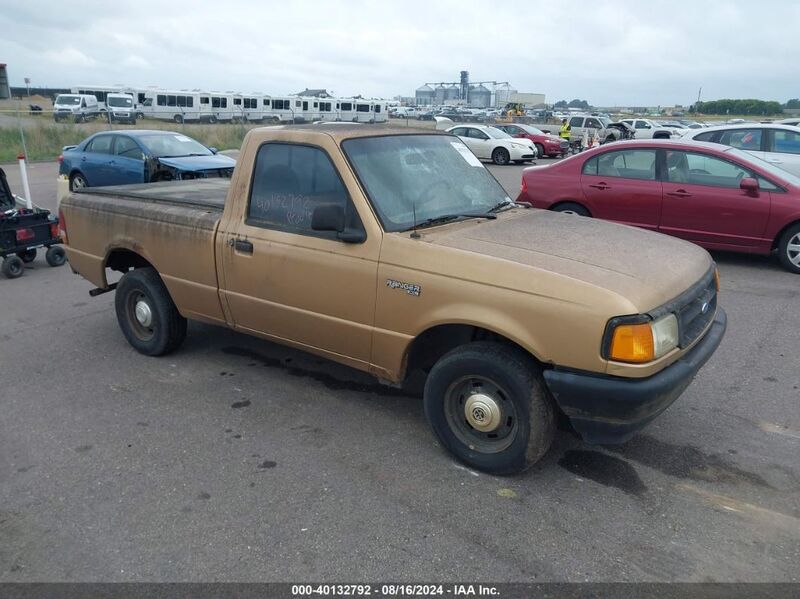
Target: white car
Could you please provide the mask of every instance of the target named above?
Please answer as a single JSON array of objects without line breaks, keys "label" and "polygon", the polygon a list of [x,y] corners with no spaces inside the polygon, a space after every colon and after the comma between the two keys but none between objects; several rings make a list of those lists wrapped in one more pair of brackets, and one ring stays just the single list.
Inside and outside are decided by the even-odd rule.
[{"label": "white car", "polygon": [[794,126],[800,126],[800,118],[796,117],[792,117],[794,118],[788,118],[777,121],[773,124],[780,124]]},{"label": "white car", "polygon": [[716,143],[733,147],[746,151],[763,160],[800,177],[800,128],[788,125],[747,123],[746,124],[726,125],[699,130],[692,130],[683,137],[687,140],[702,141]]},{"label": "white car", "polygon": [[623,119],[620,121],[631,126],[635,129],[635,139],[667,139],[680,137],[682,133],[681,130],[666,128],[649,119],[639,118]]},{"label": "white car", "polygon": [[456,125],[445,130],[459,137],[478,159],[489,160],[498,165],[505,165],[511,162],[518,164],[534,160],[537,156],[537,151],[532,141],[521,138],[515,138],[504,132],[494,127],[482,125]]}]

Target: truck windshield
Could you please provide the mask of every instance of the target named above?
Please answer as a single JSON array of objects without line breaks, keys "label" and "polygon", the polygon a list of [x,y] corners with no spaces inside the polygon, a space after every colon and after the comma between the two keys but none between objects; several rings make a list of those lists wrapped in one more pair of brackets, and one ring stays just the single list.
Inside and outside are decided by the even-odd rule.
[{"label": "truck windshield", "polygon": [[213,154],[210,150],[198,142],[184,135],[178,134],[154,134],[150,135],[142,135],[138,139],[154,157],[179,157],[200,155],[204,156]]},{"label": "truck windshield", "polygon": [[343,142],[343,148],[387,232],[410,230],[418,223],[440,219],[453,215],[461,216],[486,214],[505,203],[511,204],[511,200],[497,181],[458,138],[448,135],[398,135],[350,139]]},{"label": "truck windshield", "polygon": [[107,105],[114,107],[131,107],[133,104],[132,99],[128,97],[107,97]]},{"label": "truck windshield", "polygon": [[74,95],[58,95],[55,101],[55,104],[62,105],[79,105],[81,100],[80,96]]}]

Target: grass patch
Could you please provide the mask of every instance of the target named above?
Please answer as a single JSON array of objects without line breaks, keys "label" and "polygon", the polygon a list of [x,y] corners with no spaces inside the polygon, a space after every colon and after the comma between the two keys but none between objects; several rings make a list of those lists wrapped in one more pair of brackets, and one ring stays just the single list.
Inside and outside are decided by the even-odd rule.
[{"label": "grass patch", "polygon": [[[65,145],[76,145],[92,134],[100,131],[117,130],[123,131],[134,127],[116,124],[111,126],[98,121],[78,124],[66,123],[56,123],[27,117],[22,123],[29,160],[55,160]],[[180,132],[197,140],[208,147],[215,147],[220,150],[239,149],[247,131],[257,126],[252,124],[178,124],[149,120],[137,122],[136,129],[153,129]],[[19,127],[13,126],[2,126],[0,130],[0,162],[14,162],[23,148]]]}]

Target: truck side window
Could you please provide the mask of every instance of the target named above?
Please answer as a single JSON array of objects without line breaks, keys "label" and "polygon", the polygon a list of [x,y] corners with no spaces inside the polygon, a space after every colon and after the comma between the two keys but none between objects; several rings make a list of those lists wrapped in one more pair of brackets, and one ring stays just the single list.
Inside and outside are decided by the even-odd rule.
[{"label": "truck side window", "polygon": [[256,156],[254,176],[249,199],[246,222],[250,225],[308,235],[336,238],[334,233],[311,230],[312,215],[316,207],[328,204],[339,204],[345,209],[347,228],[361,229],[362,226],[339,175],[327,154],[319,148],[294,144],[268,143],[261,146]]}]

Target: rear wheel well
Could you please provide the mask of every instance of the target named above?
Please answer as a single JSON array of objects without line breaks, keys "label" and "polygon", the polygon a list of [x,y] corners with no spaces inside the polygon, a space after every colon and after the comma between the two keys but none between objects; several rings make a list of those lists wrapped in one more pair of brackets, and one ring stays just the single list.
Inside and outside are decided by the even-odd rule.
[{"label": "rear wheel well", "polygon": [[107,256],[105,264],[106,268],[123,273],[127,272],[132,269],[148,267],[152,267],[152,264],[134,251],[126,249],[114,249]]},{"label": "rear wheel well", "polygon": [[423,332],[414,339],[407,352],[405,379],[409,379],[411,375],[420,371],[425,375],[441,357],[457,347],[476,341],[490,341],[505,344],[519,349],[535,360],[534,356],[527,350],[518,344],[504,336],[484,328],[462,324],[448,324],[435,326]]},{"label": "rear wheel well", "polygon": [[772,242],[771,250],[774,250],[778,249],[778,244],[785,232],[790,228],[796,225],[800,224],[800,220],[797,220],[790,222],[786,225],[777,233]]}]

